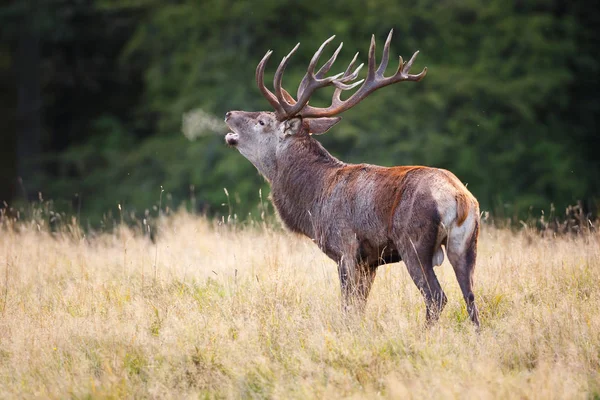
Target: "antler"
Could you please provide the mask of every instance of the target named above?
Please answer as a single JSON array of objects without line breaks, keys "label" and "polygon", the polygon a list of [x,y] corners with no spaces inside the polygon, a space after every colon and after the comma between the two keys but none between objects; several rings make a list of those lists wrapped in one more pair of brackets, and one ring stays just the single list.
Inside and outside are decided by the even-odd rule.
[{"label": "antler", "polygon": [[[330,117],[341,113],[353,107],[377,89],[402,81],[419,81],[427,74],[427,68],[417,75],[409,74],[410,69],[419,52],[415,52],[406,64],[400,56],[398,69],[393,76],[385,77],[384,73],[389,59],[389,51],[393,30],[391,30],[385,43],[381,63],[376,70],[375,49],[375,38],[373,34],[369,51],[367,79],[354,82],[363,64],[351,72],[356,61],[358,52],[348,66],[345,72],[329,77],[324,77],[335,61],[343,45],[342,42],[330,59],[315,74],[314,69],[326,45],[333,40],[335,36],[331,37],[324,42],[313,56],[306,73],[299,86],[297,95],[298,101],[294,100],[290,94],[282,87],[282,77],[289,60],[299,46],[299,42],[289,54],[283,58],[275,74],[274,81],[275,95],[264,86],[264,69],[266,63],[273,51],[268,51],[258,66],[256,72],[256,77],[259,88],[263,94],[275,109],[278,119],[285,120],[297,115],[309,118]],[[309,107],[308,103],[311,96],[317,89],[332,85],[336,87],[332,99],[331,105],[326,108]],[[341,93],[356,87],[362,83],[362,85],[355,93],[346,100],[341,100]]]},{"label": "antler", "polygon": [[256,81],[260,91],[263,95],[275,109],[277,116],[286,114],[276,98],[271,91],[268,90],[264,84],[264,70],[266,63],[272,54],[272,50],[269,50],[258,65],[256,71]]}]

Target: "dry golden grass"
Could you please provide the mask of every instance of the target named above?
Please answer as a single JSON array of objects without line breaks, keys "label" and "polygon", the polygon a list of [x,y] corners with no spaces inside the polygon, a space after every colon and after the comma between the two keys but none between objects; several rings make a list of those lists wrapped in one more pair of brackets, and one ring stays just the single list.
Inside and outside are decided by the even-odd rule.
[{"label": "dry golden grass", "polygon": [[[544,239],[531,235],[487,228],[481,234],[475,292],[481,313],[482,329],[477,335],[468,319],[452,269],[447,263],[435,269],[450,300],[437,327],[424,329],[424,305],[403,264],[380,267],[364,318],[341,316],[336,266],[307,239],[270,228],[219,226],[202,218],[180,214],[161,222],[157,247],[142,235],[125,228],[116,233],[87,238],[77,232],[54,234],[31,224],[17,231],[0,230],[0,398],[206,398],[374,398],[599,398],[600,386],[600,237]],[[153,267],[156,253],[158,257],[156,281]]]}]

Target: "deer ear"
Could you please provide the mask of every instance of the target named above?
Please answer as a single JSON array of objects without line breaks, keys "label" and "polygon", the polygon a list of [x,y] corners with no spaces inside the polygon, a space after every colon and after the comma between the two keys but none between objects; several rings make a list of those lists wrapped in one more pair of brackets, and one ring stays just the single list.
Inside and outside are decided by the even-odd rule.
[{"label": "deer ear", "polygon": [[322,134],[326,132],[341,120],[341,117],[327,118],[323,118],[305,119],[309,126],[309,131],[311,134],[318,135]]},{"label": "deer ear", "polygon": [[293,118],[284,122],[284,134],[287,136],[294,135],[301,131],[302,125],[302,119],[300,118]]}]

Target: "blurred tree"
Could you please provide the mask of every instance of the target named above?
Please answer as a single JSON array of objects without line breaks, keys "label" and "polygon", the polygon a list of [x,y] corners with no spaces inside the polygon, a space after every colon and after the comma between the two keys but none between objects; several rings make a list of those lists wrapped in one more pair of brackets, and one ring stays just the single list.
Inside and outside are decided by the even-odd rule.
[{"label": "blurred tree", "polygon": [[[325,10],[309,2],[262,0],[248,2],[221,0],[161,2],[150,0],[120,2],[108,0],[94,2],[54,1],[50,27],[41,37],[41,65],[50,65],[54,75],[42,75],[43,126],[55,156],[47,157],[41,187],[54,199],[80,192],[84,209],[97,215],[119,203],[140,212],[157,204],[161,185],[170,195],[172,206],[193,197],[199,209],[209,208],[212,213],[229,213],[230,205],[243,216],[259,203],[258,190],[267,186],[248,162],[222,144],[225,128],[215,123],[228,109],[269,110],[254,84],[254,68],[269,47],[276,52],[267,68],[270,81],[278,60],[298,41],[303,43],[286,71],[285,86],[297,86],[316,47],[333,33],[347,43],[337,62],[340,70],[359,49],[365,62],[371,32],[376,34],[380,48],[390,27],[396,29],[391,52],[408,57],[416,49],[422,50],[414,70],[429,66],[428,77],[419,84],[405,83],[382,90],[344,115],[344,122],[320,140],[337,156],[348,162],[372,162],[386,165],[423,164],[450,169],[466,182],[485,208],[507,216],[525,212],[531,207],[546,208],[600,197],[599,139],[596,130],[599,115],[597,34],[600,12],[579,2],[525,0],[511,4],[497,0],[390,2],[381,0],[332,0]],[[181,134],[184,115],[207,115],[210,123],[200,124],[192,142]],[[10,7],[0,8],[0,21],[15,20]],[[332,92],[325,90],[312,103],[325,104]],[[60,78],[65,71],[74,83],[70,88]],[[233,196],[228,200],[222,188],[226,187]]]},{"label": "blurred tree", "polygon": [[[31,0],[11,3],[0,8],[0,31],[7,54],[0,79],[3,86],[15,88],[0,97],[7,106],[3,119],[9,124],[14,120],[14,127],[3,139],[15,155],[13,159],[5,158],[5,168],[8,172],[4,179],[14,186],[17,177],[21,177],[30,198],[38,198],[38,190],[56,199],[69,198],[78,191],[77,187],[89,177],[71,165],[67,165],[57,155],[64,151],[70,154],[83,143],[94,140],[96,120],[108,115],[115,121],[136,127],[132,129],[141,139],[149,131],[133,116],[141,91],[142,83],[139,72],[118,63],[118,57],[136,25],[136,21],[143,17],[142,8],[131,8],[126,6],[100,7],[91,2],[58,0],[40,1]],[[69,179],[70,186],[60,185],[61,179]],[[107,187],[94,187],[95,196]],[[103,208],[112,202],[106,195]]]}]

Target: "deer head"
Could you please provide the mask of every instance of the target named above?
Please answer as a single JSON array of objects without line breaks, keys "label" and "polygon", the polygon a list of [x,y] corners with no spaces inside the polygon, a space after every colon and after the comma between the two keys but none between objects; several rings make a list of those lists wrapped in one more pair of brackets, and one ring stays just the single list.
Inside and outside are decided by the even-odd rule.
[{"label": "deer head", "polygon": [[[275,173],[278,154],[287,147],[291,142],[307,135],[324,133],[341,120],[340,114],[353,107],[377,89],[403,81],[419,81],[426,75],[427,69],[416,75],[409,74],[410,69],[419,52],[417,50],[406,64],[400,56],[398,69],[394,75],[385,78],[384,74],[389,58],[389,51],[393,30],[389,34],[384,46],[381,62],[377,67],[375,57],[375,39],[372,35],[368,58],[368,69],[366,78],[355,81],[364,63],[354,68],[359,53],[356,54],[344,72],[326,77],[343,46],[342,42],[329,60],[315,73],[317,63],[327,44],[331,42],[335,36],[330,37],[321,45],[312,58],[306,73],[297,90],[297,100],[282,86],[283,73],[291,57],[299,47],[299,43],[281,61],[274,77],[274,93],[267,89],[264,83],[264,69],[273,51],[269,50],[258,65],[256,71],[256,82],[261,92],[273,108],[275,112],[255,112],[231,111],[226,114],[225,121],[232,131],[226,135],[226,143],[235,147],[268,179]],[[313,107],[308,104],[311,96],[316,90],[328,86],[335,86],[330,107],[323,108]],[[341,100],[341,93],[361,86],[346,100]]]}]

